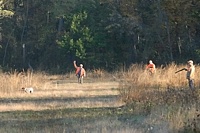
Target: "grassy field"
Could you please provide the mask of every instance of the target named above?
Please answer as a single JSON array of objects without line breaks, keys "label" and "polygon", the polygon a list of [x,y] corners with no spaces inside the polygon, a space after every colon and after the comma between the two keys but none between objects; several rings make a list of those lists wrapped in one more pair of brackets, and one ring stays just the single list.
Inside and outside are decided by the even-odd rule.
[{"label": "grassy field", "polygon": [[[74,133],[142,133],[171,133],[189,133],[195,133],[200,131],[199,127],[200,119],[200,102],[199,104],[200,94],[199,87],[200,85],[198,76],[196,76],[195,85],[196,91],[191,91],[188,87],[185,77],[186,73],[182,72],[175,74],[174,72],[184,67],[182,64],[178,66],[174,64],[164,67],[157,68],[156,75],[149,75],[144,69],[143,65],[134,64],[127,71],[120,70],[113,73],[109,73],[103,70],[92,70],[87,72],[87,76],[84,80],[84,84],[78,84],[74,73],[69,73],[61,75],[49,75],[43,72],[25,73],[9,72],[11,73],[1,73],[0,98],[0,132],[14,132],[51,133],[59,132]],[[34,94],[28,94],[22,91],[21,87],[34,87]],[[200,74],[198,65],[196,67],[196,75]]]}]

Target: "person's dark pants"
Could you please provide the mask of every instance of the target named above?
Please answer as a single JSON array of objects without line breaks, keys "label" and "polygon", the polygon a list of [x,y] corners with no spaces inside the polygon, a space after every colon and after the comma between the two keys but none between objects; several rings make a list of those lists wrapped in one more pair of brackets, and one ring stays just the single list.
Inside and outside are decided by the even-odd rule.
[{"label": "person's dark pants", "polygon": [[78,78],[78,83],[81,83],[82,85],[83,81],[83,76],[77,76]]},{"label": "person's dark pants", "polygon": [[189,88],[193,90],[194,90],[194,79],[188,79]]}]

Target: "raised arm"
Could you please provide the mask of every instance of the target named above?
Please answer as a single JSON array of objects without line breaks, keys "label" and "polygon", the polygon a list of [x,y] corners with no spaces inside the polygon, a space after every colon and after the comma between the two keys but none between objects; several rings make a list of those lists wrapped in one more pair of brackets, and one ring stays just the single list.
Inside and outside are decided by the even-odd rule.
[{"label": "raised arm", "polygon": [[75,68],[77,69],[76,61],[73,62]]}]

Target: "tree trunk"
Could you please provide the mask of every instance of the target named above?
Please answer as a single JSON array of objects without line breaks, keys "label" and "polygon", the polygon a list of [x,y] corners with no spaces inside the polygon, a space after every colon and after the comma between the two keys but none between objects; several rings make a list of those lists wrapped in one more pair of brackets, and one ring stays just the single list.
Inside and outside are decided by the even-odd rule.
[{"label": "tree trunk", "polygon": [[167,20],[166,24],[167,32],[168,43],[169,49],[170,61],[173,61],[173,57],[172,46],[170,34],[169,22]]}]

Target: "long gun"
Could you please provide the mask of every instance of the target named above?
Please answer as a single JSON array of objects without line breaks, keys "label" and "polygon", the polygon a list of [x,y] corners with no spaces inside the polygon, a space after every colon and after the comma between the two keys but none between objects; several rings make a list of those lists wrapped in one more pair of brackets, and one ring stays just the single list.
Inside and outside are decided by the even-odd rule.
[{"label": "long gun", "polygon": [[176,73],[180,72],[184,70],[187,71],[187,69],[185,68],[183,68],[175,72]]}]

